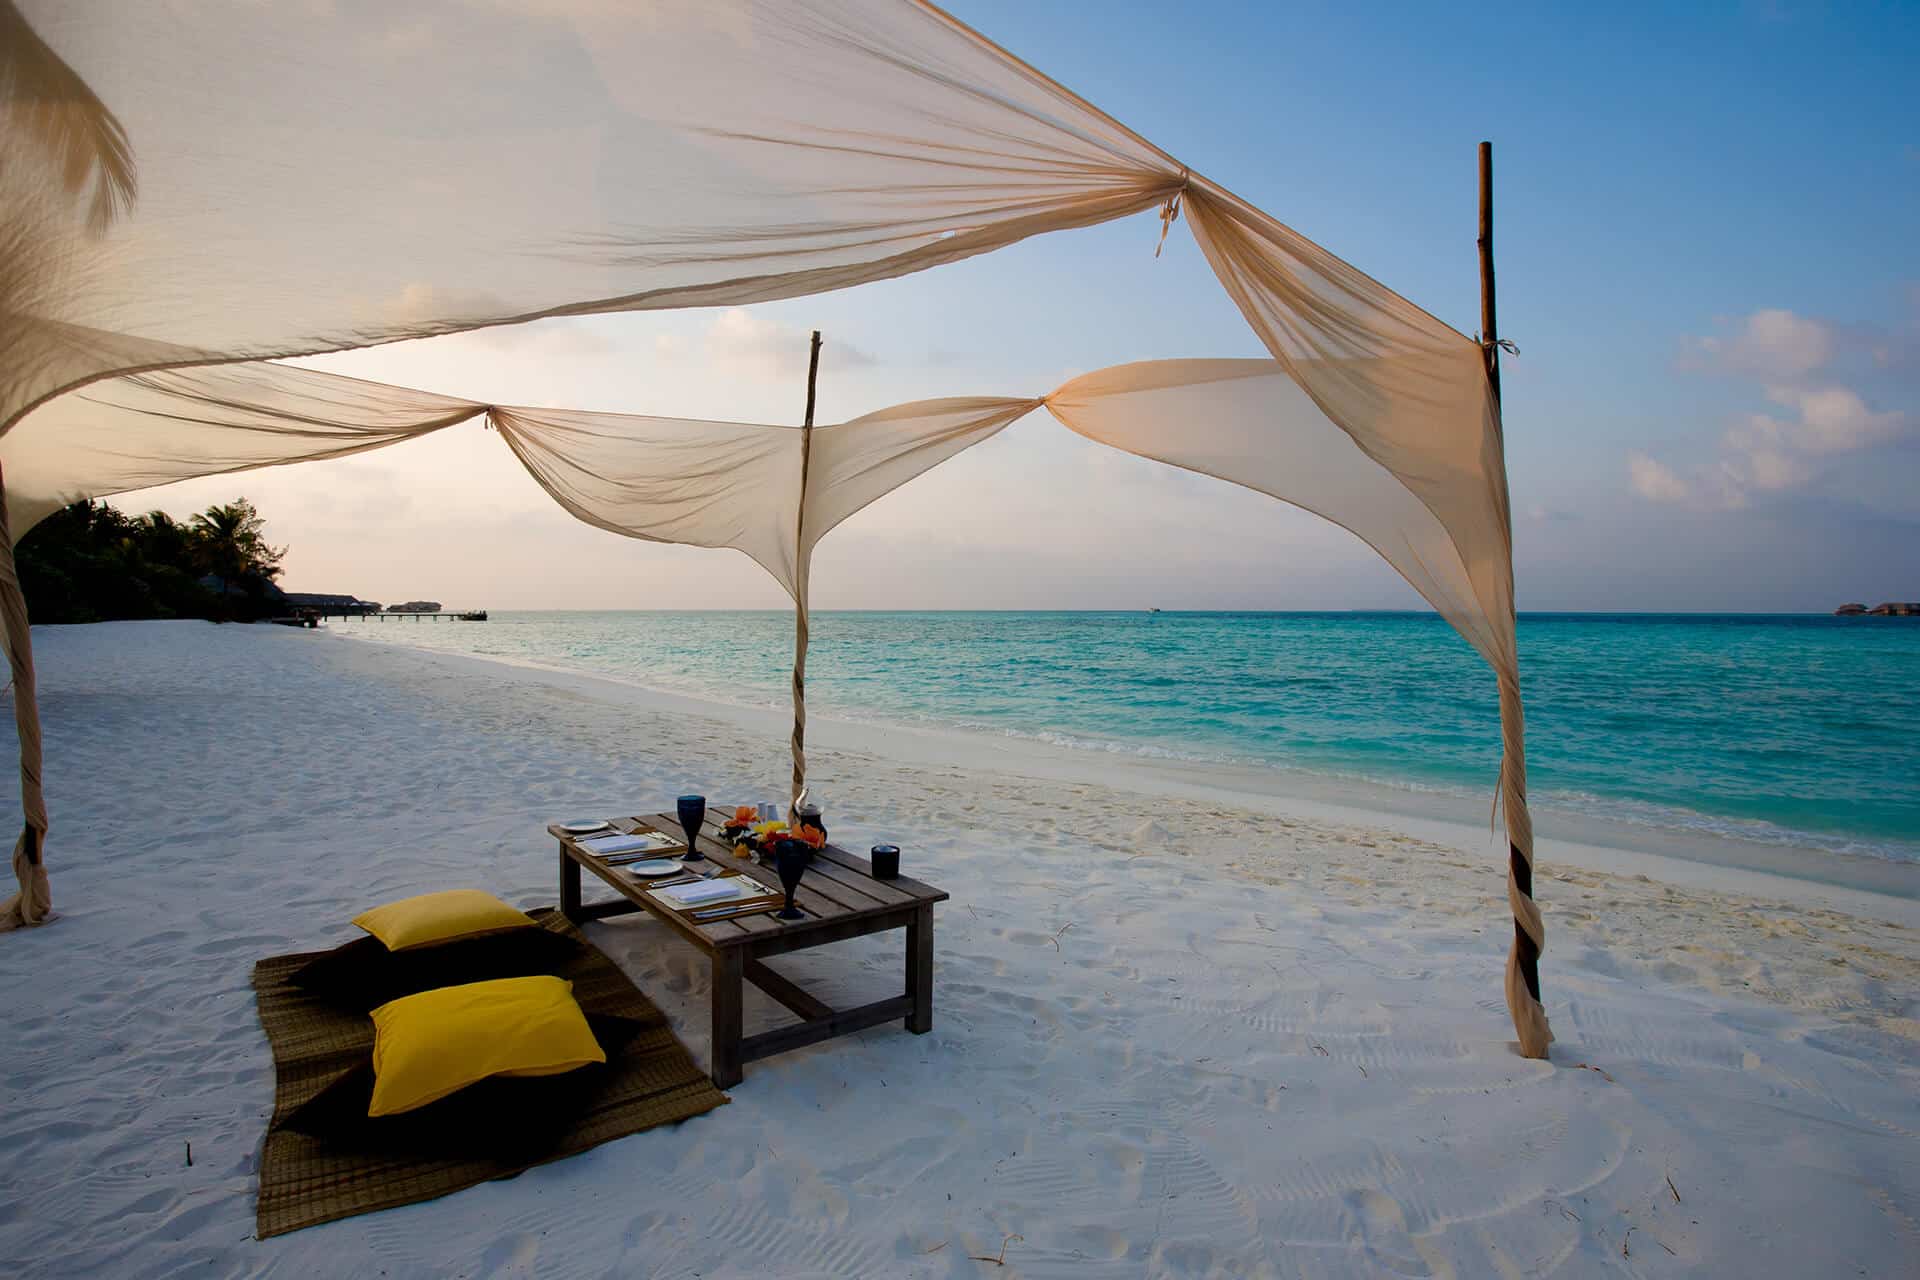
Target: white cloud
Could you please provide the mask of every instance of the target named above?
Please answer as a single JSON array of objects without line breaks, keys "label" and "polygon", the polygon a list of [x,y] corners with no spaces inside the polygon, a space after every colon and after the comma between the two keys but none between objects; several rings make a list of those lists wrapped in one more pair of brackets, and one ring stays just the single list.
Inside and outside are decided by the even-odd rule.
[{"label": "white cloud", "polygon": [[[810,331],[780,322],[740,307],[723,310],[700,340],[700,355],[718,370],[761,380],[803,384],[809,358]],[[855,345],[829,339],[822,346],[822,365],[843,369],[867,367],[876,363],[872,356]]]},{"label": "white cloud", "polygon": [[1822,369],[1834,358],[1835,334],[1828,324],[1778,308],[1755,311],[1729,335],[1684,339],[1682,366],[1695,369],[1754,375],[1773,380],[1797,379]]},{"label": "white cloud", "polygon": [[1786,425],[1784,436],[1793,446],[1811,453],[1847,452],[1882,443],[1900,436],[1907,423],[1906,415],[1897,411],[1873,411],[1859,394],[1846,387],[1830,386],[1808,389],[1775,386],[1766,389],[1769,400],[1798,412],[1798,421]]},{"label": "white cloud", "polygon": [[1687,500],[1691,495],[1691,487],[1668,466],[1645,454],[1635,451],[1627,456],[1630,485],[1638,495],[1650,501],[1661,502],[1679,502]]},{"label": "white cloud", "polygon": [[1778,492],[1802,488],[1819,473],[1811,460],[1871,448],[1898,438],[1909,427],[1908,415],[1895,411],[1875,411],[1853,390],[1835,385],[1810,389],[1778,386],[1766,388],[1767,399],[1794,412],[1790,419],[1753,413],[1729,428],[1722,439],[1724,453],[1716,473],[1724,506],[1743,506],[1749,491]]},{"label": "white cloud", "polygon": [[1796,488],[1805,483],[1810,473],[1805,464],[1785,453],[1770,449],[1761,449],[1753,452],[1746,457],[1747,474],[1753,485],[1761,490],[1776,491]]},{"label": "white cloud", "polygon": [[1718,465],[1708,470],[1701,478],[1700,486],[1705,496],[1705,505],[1722,510],[1732,511],[1746,508],[1749,504],[1749,493],[1754,486],[1746,469],[1739,463],[1723,459]]},{"label": "white cloud", "polygon": [[[1661,463],[1659,474],[1643,468],[1632,473],[1635,491],[1653,500],[1678,500],[1670,495],[1691,490],[1713,505],[1732,510],[1746,506],[1752,493],[1804,489],[1821,474],[1820,459],[1871,449],[1900,439],[1914,426],[1916,416],[1906,411],[1873,407],[1861,392],[1838,381],[1842,335],[1831,325],[1780,308],[1755,311],[1721,336],[1691,338],[1684,342],[1682,367],[1750,378],[1754,390],[1785,413],[1751,413],[1733,423],[1723,434],[1721,457],[1686,480]],[[1849,330],[1846,342],[1865,351],[1873,364],[1884,368],[1896,362],[1891,346],[1877,346]]]},{"label": "white cloud", "polygon": [[562,318],[536,321],[521,325],[489,327],[452,336],[444,340],[452,347],[461,344],[489,353],[510,353],[518,359],[533,362],[561,359],[597,359],[618,355],[618,349],[610,337],[579,320]]}]

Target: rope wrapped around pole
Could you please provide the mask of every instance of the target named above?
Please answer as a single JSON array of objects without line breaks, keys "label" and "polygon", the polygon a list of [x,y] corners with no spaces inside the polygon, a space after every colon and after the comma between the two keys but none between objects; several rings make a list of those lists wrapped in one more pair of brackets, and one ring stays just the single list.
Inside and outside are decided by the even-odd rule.
[{"label": "rope wrapped around pole", "polygon": [[802,599],[796,602],[795,657],[792,675],[793,725],[791,736],[792,773],[790,810],[797,807],[805,788],[806,765],[804,751],[805,722],[804,679],[805,660],[808,641],[808,609]]},{"label": "rope wrapped around pole", "polygon": [[806,788],[805,733],[805,666],[809,635],[809,605],[810,551],[805,541],[812,429],[814,421],[821,336],[819,331],[812,332],[806,403],[801,444],[800,493],[797,508],[795,539],[796,572],[795,577],[795,655],[792,675],[793,727],[791,737],[792,773],[790,811],[796,809]]},{"label": "rope wrapped around pole", "polygon": [[1503,676],[1499,682],[1503,741],[1501,796],[1509,845],[1508,895],[1516,929],[1506,968],[1505,993],[1524,1057],[1545,1058],[1553,1037],[1540,996],[1538,961],[1544,946],[1544,922],[1533,895],[1533,834],[1525,790],[1524,714],[1517,682]]},{"label": "rope wrapped around pole", "polygon": [[0,475],[0,616],[11,670],[14,707],[19,743],[23,830],[13,852],[12,867],[19,885],[17,893],[0,904],[0,931],[42,924],[52,919],[50,888],[42,857],[45,834],[49,825],[41,786],[42,744],[28,614],[17,570],[5,499],[4,477]]}]

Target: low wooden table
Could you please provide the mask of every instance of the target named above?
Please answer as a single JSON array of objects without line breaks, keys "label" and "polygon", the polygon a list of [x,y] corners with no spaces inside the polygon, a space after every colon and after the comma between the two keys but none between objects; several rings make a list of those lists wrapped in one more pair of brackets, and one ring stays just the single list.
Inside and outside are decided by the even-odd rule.
[{"label": "low wooden table", "polygon": [[[705,953],[711,959],[712,1080],[722,1089],[740,1083],[745,1063],[900,1018],[909,1032],[925,1034],[932,1023],[933,905],[949,897],[947,893],[907,877],[881,881],[872,876],[869,861],[830,844],[817,852],[797,891],[794,903],[806,918],[787,922],[770,912],[699,923],[659,903],[646,893],[649,884],[585,851],[556,824],[547,828],[559,844],[560,910],[576,923],[646,910]],[[904,994],[845,1010],[832,1009],[765,963],[767,957],[901,928],[906,929]],[[742,1037],[743,981],[749,981],[801,1018],[798,1024]],[[717,815],[733,810],[711,808],[696,847],[721,866],[739,868],[764,883],[779,883],[767,869],[737,857],[719,840]],[[582,905],[580,872],[583,867],[620,893],[615,901]],[[676,815],[662,812],[613,823],[624,830],[651,828],[682,838]]]}]

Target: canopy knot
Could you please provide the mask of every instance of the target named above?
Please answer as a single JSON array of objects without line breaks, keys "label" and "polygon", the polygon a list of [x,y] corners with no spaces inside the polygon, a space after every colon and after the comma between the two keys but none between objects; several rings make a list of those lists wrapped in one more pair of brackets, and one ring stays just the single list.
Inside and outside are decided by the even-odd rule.
[{"label": "canopy knot", "polygon": [[1498,339],[1490,342],[1476,333],[1475,342],[1482,347],[1483,351],[1489,351],[1493,348],[1497,348],[1517,357],[1521,352],[1515,343],[1508,339]]},{"label": "canopy knot", "polygon": [[1190,173],[1183,170],[1181,183],[1162,205],[1160,212],[1161,224],[1160,233],[1154,256],[1158,258],[1164,248],[1165,241],[1172,225],[1180,216],[1182,201],[1190,183]]}]

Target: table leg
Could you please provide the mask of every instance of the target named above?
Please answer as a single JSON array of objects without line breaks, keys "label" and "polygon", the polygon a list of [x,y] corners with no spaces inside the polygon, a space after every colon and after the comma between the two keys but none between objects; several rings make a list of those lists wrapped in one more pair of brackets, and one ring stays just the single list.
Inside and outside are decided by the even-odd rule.
[{"label": "table leg", "polygon": [[904,1023],[906,1029],[915,1034],[925,1034],[932,1028],[933,954],[933,907],[929,904],[917,909],[906,930],[906,994],[913,1000],[913,1006]]},{"label": "table leg", "polygon": [[569,919],[578,922],[581,906],[581,873],[579,864],[570,857],[563,842],[559,847],[559,910]]},{"label": "table leg", "polygon": [[714,950],[712,970],[711,1013],[711,1077],[717,1088],[726,1089],[738,1084],[742,1078],[742,1012],[744,957],[739,947],[724,947]]}]

